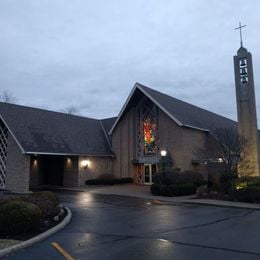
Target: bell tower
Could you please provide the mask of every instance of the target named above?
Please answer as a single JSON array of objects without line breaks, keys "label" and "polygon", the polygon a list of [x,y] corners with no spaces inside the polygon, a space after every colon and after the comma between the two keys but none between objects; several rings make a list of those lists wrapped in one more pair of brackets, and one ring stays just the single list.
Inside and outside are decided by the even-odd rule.
[{"label": "bell tower", "polygon": [[241,47],[238,49],[237,54],[234,58],[235,85],[236,89],[237,112],[238,122],[238,128],[239,134],[245,141],[241,154],[240,153],[241,159],[240,164],[238,170],[239,176],[259,176],[258,153],[258,144],[257,123],[255,95],[254,85],[253,70],[252,57],[251,53],[247,51],[247,49],[243,47],[242,34],[242,29],[246,25],[242,26],[239,22],[239,27],[235,29],[240,29],[240,39]]}]

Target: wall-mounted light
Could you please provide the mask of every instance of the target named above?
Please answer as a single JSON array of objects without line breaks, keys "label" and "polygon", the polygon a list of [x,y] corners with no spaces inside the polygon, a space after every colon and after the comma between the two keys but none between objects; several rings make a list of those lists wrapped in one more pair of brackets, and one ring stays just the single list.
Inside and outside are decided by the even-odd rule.
[{"label": "wall-mounted light", "polygon": [[33,166],[36,167],[37,167],[38,163],[37,159],[33,159]]},{"label": "wall-mounted light", "polygon": [[38,163],[37,156],[37,154],[34,154],[33,158],[32,156],[33,167],[37,167]]},{"label": "wall-mounted light", "polygon": [[160,152],[162,157],[162,161],[163,173],[163,182],[164,182],[166,174],[166,159],[167,151],[165,150],[161,150],[161,152]]},{"label": "wall-mounted light", "polygon": [[72,165],[72,161],[70,157],[66,157],[66,167],[71,167]]},{"label": "wall-mounted light", "polygon": [[167,151],[165,150],[161,150],[161,156],[163,156],[163,157],[167,155]]},{"label": "wall-mounted light", "polygon": [[87,169],[89,167],[90,161],[88,160],[82,160],[81,163],[81,167],[85,169]]}]

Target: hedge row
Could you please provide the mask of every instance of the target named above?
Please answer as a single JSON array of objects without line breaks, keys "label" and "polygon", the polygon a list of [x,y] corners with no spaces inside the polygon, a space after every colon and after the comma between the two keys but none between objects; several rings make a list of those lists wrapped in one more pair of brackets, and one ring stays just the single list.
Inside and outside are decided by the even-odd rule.
[{"label": "hedge row", "polygon": [[118,184],[133,183],[133,178],[128,178],[128,177],[126,178],[119,178],[121,179],[113,178],[103,178],[105,179],[101,178],[88,180],[84,183],[87,185],[111,185]]},{"label": "hedge row", "polygon": [[196,186],[200,186],[206,184],[205,180],[202,174],[198,173],[199,172],[187,171],[180,172],[178,171],[172,171],[174,172],[169,172],[161,173],[163,172],[156,173],[154,177],[153,178],[153,182],[159,184],[171,185],[180,184],[192,183],[196,185]]},{"label": "hedge row", "polygon": [[236,190],[235,191],[233,195],[236,201],[252,203],[260,203],[260,187],[258,186],[250,186],[242,189]]},{"label": "hedge row", "polygon": [[181,196],[193,194],[196,192],[196,185],[192,183],[185,183],[181,184],[173,184],[169,185],[159,184],[152,184],[151,187],[151,193],[154,195],[169,196],[167,197],[176,196]]}]

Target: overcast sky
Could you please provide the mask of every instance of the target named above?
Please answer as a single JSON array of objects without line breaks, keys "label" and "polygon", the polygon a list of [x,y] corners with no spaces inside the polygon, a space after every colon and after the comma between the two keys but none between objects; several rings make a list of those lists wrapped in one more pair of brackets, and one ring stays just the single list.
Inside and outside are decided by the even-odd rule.
[{"label": "overcast sky", "polygon": [[[68,106],[73,105],[79,107],[81,116],[104,118],[117,115],[135,83],[139,82],[150,87],[201,107],[236,120],[235,92],[233,70],[233,57],[239,47],[239,32],[234,30],[240,20],[247,25],[243,33],[244,45],[253,55],[256,95],[257,104],[260,104],[260,0],[236,0],[165,0],[161,1],[155,0],[72,0],[0,0],[0,91],[9,90],[17,99],[19,104],[27,105],[59,111]],[[257,113],[260,117],[260,106]]]}]

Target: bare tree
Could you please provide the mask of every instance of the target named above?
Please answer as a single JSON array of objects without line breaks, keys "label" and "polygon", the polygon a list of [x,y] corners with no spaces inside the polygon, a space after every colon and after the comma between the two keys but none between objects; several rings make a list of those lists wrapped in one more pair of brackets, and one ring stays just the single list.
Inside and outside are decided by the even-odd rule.
[{"label": "bare tree", "polygon": [[14,95],[10,92],[6,90],[5,90],[1,92],[0,97],[0,101],[7,103],[15,103],[17,102],[17,98],[13,96]]},{"label": "bare tree", "polygon": [[246,141],[243,137],[241,137],[235,129],[229,128],[227,129],[216,129],[214,133],[213,134],[215,137],[217,141],[218,145],[218,150],[216,155],[219,155],[219,158],[221,158],[224,164],[225,168],[225,173],[228,174],[233,174],[233,175],[237,172],[237,168],[239,163],[241,159],[241,153],[245,147]]},{"label": "bare tree", "polygon": [[233,128],[218,128],[211,132],[213,137],[209,142],[206,148],[200,149],[198,153],[201,160],[208,164],[208,170],[210,170],[210,166],[211,164],[214,168],[218,167],[218,170],[222,170],[222,172],[230,182],[233,191],[234,185],[234,178],[237,174],[237,170],[241,159],[241,153],[246,145],[246,140],[238,134],[237,130]]},{"label": "bare tree", "polygon": [[71,105],[69,106],[64,109],[63,108],[63,112],[71,115],[78,115],[80,111],[79,108],[73,105]]}]

